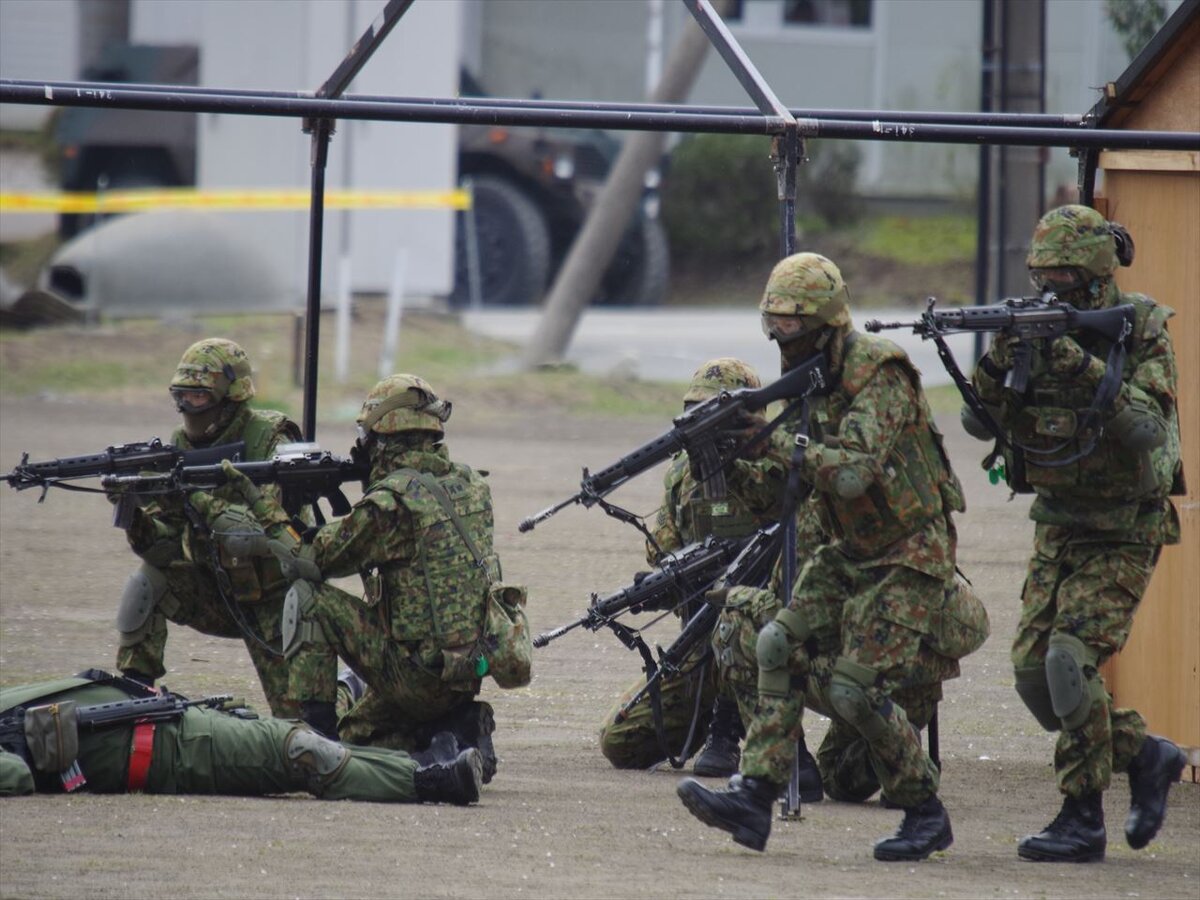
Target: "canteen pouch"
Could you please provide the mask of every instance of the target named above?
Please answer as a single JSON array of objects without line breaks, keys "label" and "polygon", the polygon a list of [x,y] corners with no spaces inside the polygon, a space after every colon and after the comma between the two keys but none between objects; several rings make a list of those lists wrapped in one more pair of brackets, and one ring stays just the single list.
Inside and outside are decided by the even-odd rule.
[{"label": "canteen pouch", "polygon": [[530,684],[533,646],[525,608],[527,600],[526,586],[495,582],[489,586],[483,636],[485,657],[488,663],[488,672],[500,688],[519,688]]}]

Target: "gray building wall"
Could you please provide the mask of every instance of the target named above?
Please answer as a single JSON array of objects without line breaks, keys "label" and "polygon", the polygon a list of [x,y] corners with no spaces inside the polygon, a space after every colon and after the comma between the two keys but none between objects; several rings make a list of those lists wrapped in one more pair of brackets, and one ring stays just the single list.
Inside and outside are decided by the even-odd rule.
[{"label": "gray building wall", "polygon": [[[870,28],[784,25],[782,0],[744,0],[742,22],[729,22],[730,30],[783,101],[793,107],[960,111],[978,110],[982,0],[875,0]],[[644,97],[648,0],[608,0],[592,3],[557,0],[468,0],[467,17],[477,17],[479,74],[493,95],[522,97],[535,93],[566,99],[636,100]],[[1082,115],[1098,98],[1101,86],[1121,73],[1129,61],[1104,14],[1104,0],[1047,0],[1047,112]],[[862,188],[876,195],[966,197],[973,196],[979,151],[973,146],[888,143],[863,144]],[[692,103],[750,105],[745,93],[715,52],[706,61],[691,98]],[[1075,180],[1075,162],[1064,149],[1048,151],[1047,189]],[[667,0],[664,10],[668,48],[690,15],[681,4]],[[1167,0],[1171,12],[1182,0]]]}]

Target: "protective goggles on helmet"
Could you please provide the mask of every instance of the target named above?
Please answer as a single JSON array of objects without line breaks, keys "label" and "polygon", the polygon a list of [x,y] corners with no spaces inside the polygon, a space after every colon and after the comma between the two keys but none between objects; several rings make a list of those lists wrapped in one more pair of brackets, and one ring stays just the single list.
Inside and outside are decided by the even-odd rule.
[{"label": "protective goggles on helmet", "polygon": [[1084,288],[1091,281],[1091,277],[1087,271],[1077,266],[1059,266],[1055,267],[1038,267],[1030,269],[1030,277],[1034,287],[1043,292],[1051,292],[1057,294],[1064,294]]},{"label": "protective goggles on helmet", "polygon": [[769,313],[761,313],[761,326],[764,334],[770,338],[780,343],[787,343],[801,337],[826,325],[824,317],[811,315],[807,316],[799,315],[785,315]]},{"label": "protective goggles on helmet", "polygon": [[435,418],[443,424],[450,418],[452,411],[452,402],[444,401],[420,389],[411,388],[379,401],[361,416],[358,421],[360,432],[373,430],[375,425],[388,413],[400,409],[409,409]]},{"label": "protective goggles on helmet", "polygon": [[208,388],[189,386],[172,386],[169,391],[178,412],[186,414],[196,414],[204,412],[212,408],[217,404],[212,390]]}]

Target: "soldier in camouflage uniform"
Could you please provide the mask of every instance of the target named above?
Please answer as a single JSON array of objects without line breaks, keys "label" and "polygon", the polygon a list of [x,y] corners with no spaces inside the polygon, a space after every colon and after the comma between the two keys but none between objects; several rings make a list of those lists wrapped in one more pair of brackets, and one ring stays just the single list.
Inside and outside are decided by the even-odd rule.
[{"label": "soldier in camouflage uniform", "polygon": [[[130,578],[121,600],[116,623],[120,634],[116,667],[127,676],[150,684],[165,673],[163,661],[169,621],[212,635],[244,639],[274,716],[298,717],[302,708],[288,693],[287,665],[279,650],[282,604],[288,586],[275,559],[243,559],[229,553],[221,537],[251,521],[237,494],[224,486],[206,494],[194,494],[194,506],[208,527],[198,527],[189,520],[179,499],[165,496],[138,508],[126,533],[131,547],[144,563]],[[250,461],[270,459],[281,444],[301,440],[300,429],[280,412],[250,409],[248,402],[255,394],[250,363],[243,349],[231,340],[208,338],[187,348],[172,378],[170,392],[184,423],[172,436],[172,444],[186,450],[240,442],[245,444],[243,459]]]},{"label": "soldier in camouflage uniform", "polygon": [[[1132,806],[1124,827],[1128,844],[1136,849],[1146,846],[1162,825],[1169,785],[1180,778],[1185,756],[1172,742],[1146,734],[1146,722],[1135,710],[1114,708],[1098,668],[1123,646],[1163,545],[1180,541],[1180,525],[1168,495],[1183,492],[1176,397],[1178,376],[1166,322],[1174,313],[1145,295],[1121,292],[1112,279],[1116,266],[1132,263],[1132,243],[1125,231],[1086,206],[1068,205],[1048,212],[1036,226],[1027,260],[1034,285],[1081,309],[1099,309],[1131,303],[1137,316],[1115,400],[1101,415],[1099,436],[1089,453],[1086,442],[1095,437],[1097,423],[1086,424],[1089,405],[1105,374],[1109,342],[1101,336],[1083,332],[1056,338],[1036,356],[1028,390],[1021,396],[1004,384],[1013,364],[1013,342],[1000,335],[974,372],[974,383],[1025,463],[1008,454],[1008,467],[1014,489],[1036,493],[1030,514],[1036,524],[1034,548],[1022,594],[1022,615],[1012,650],[1017,692],[1043,727],[1059,733],[1054,762],[1063,802],[1061,812],[1043,832],[1023,838],[1017,851],[1022,858],[1045,861],[1102,860],[1107,845],[1101,797],[1115,771],[1129,774]],[[979,437],[992,436],[976,418],[963,415],[969,431]],[[1023,468],[1025,485],[1012,480]]]},{"label": "soldier in camouflage uniform", "polygon": [[[320,798],[391,802],[441,802],[462,805],[478,801],[483,760],[476,749],[463,750],[446,763],[418,760],[399,750],[342,746],[290,720],[250,718],[200,706],[187,707],[178,718],[155,722],[133,721],[92,728],[78,728],[69,706],[85,707],[153,696],[153,690],[134,681],[91,670],[69,679],[0,689],[0,719],[24,708],[25,746],[0,746],[0,797],[38,792],[58,793],[83,787],[97,793],[218,794],[249,796],[307,791]],[[53,732],[38,733],[38,718],[32,714],[39,707],[52,715]]]},{"label": "soldier in camouflage uniform", "polygon": [[[726,471],[727,493],[719,499],[706,498],[686,452],[675,455],[664,477],[664,496],[647,549],[647,561],[655,566],[663,556],[710,536],[734,538],[745,537],[778,519],[787,472],[785,458],[764,441],[761,449],[751,448],[746,457],[735,459]],[[745,735],[736,697],[730,685],[719,687],[720,668],[696,669],[707,649],[700,645],[680,676],[661,681],[661,700],[666,739],[670,747],[681,747],[686,739],[700,691],[701,717],[695,727],[708,730],[707,740],[692,769],[697,775],[727,777],[737,771],[740,756],[739,741]],[[620,722],[615,716],[644,685],[644,677],[631,686],[606,716],[600,732],[600,746],[604,755],[617,768],[645,768],[663,759],[647,696]],[[719,392],[761,388],[761,380],[750,366],[734,358],[718,358],[704,363],[695,372],[683,399],[685,409],[716,396]],[[819,800],[820,782],[809,754],[810,765],[804,767]],[[747,439],[760,423],[754,418],[754,427],[730,435],[732,445]]]},{"label": "soldier in camouflage uniform", "polygon": [[[432,735],[451,732],[461,746],[477,746],[484,755],[484,780],[490,780],[497,766],[491,736],[495,724],[491,705],[474,700],[488,671],[483,630],[489,587],[501,578],[499,559],[492,549],[493,517],[490,491],[481,474],[450,459],[442,440],[452,404],[438,398],[428,383],[414,375],[397,374],[382,380],[368,395],[359,416],[359,449],[370,461],[369,483],[364,495],[348,515],[298,542],[276,497],[260,492],[228,465],[229,477],[273,539],[270,551],[279,555],[288,576],[296,579],[285,600],[284,649],[290,664],[290,692],[308,705],[333,710],[337,696],[339,655],[368,686],[366,693],[337,724],[341,739],[358,744],[384,743],[407,750],[427,745]],[[365,589],[362,599],[324,582],[326,578],[360,574]],[[247,552],[267,553],[266,543]]]},{"label": "soldier in camouflage uniform", "polygon": [[788,606],[761,630],[754,648],[759,667],[758,704],[749,727],[741,771],[724,791],[710,791],[692,778],[682,781],[677,792],[689,810],[705,823],[731,832],[737,842],[762,851],[769,836],[773,802],[788,779],[807,693],[822,698],[821,706],[865,740],[870,763],[888,799],[905,810],[900,832],[874,846],[877,860],[918,860],[949,846],[953,839],[948,815],[937,795],[939,771],[924,749],[897,692],[916,686],[935,684],[957,673],[957,661],[937,651],[940,638],[933,625],[957,593],[953,588],[956,537],[950,513],[964,509],[962,491],[945,454],[914,367],[900,348],[888,340],[855,332],[851,326],[847,290],[837,266],[819,254],[800,253],[783,259],[770,274],[761,304],[764,331],[779,344],[784,371],[822,352],[832,380],[828,394],[813,399],[810,441],[800,469],[829,540],[814,550],[801,568]]}]

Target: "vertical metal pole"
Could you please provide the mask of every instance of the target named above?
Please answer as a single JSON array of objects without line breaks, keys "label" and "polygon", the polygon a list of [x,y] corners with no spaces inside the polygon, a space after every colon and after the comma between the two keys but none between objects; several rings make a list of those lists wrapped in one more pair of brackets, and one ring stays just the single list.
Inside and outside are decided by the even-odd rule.
[{"label": "vertical metal pole", "polygon": [[322,267],[323,221],[326,168],[329,142],[333,129],[333,122],[322,119],[312,122],[311,165],[312,169],[309,232],[309,262],[306,315],[304,396],[302,429],[305,441],[315,441],[317,381],[317,367],[319,350]]},{"label": "vertical metal pole", "polygon": [[[988,294],[991,228],[992,157],[990,144],[980,144],[977,192],[977,209],[975,285],[975,303],[982,306],[988,302]],[[994,36],[995,0],[984,0],[982,17],[980,111],[984,113],[992,113],[995,58]],[[983,356],[983,333],[974,334],[973,354],[976,361]]]}]

